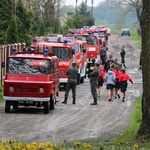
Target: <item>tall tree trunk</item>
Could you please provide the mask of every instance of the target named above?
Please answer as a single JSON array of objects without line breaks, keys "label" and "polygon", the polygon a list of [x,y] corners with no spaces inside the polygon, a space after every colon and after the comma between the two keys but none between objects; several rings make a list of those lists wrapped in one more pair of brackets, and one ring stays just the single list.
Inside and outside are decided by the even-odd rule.
[{"label": "tall tree trunk", "polygon": [[142,104],[142,120],[139,131],[138,132],[138,137],[146,139],[150,139],[150,14],[150,0],[143,0],[143,8],[141,17],[140,22],[142,33],[142,65],[143,83],[143,87]]}]

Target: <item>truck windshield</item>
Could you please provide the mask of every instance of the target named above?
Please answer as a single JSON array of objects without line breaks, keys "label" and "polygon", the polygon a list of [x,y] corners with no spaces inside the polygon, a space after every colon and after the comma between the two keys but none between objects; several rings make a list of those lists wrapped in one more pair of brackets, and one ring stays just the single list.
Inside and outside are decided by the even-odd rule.
[{"label": "truck windshield", "polygon": [[77,39],[82,41],[86,41],[88,45],[96,45],[97,44],[96,39],[96,37],[91,35],[77,35]]},{"label": "truck windshield", "polygon": [[68,48],[62,48],[58,47],[60,48],[56,47],[53,47],[52,50],[56,55],[58,57],[59,61],[68,61],[69,59],[69,57]]},{"label": "truck windshield", "polygon": [[8,68],[7,72],[10,74],[30,74],[41,75],[45,75],[50,74],[52,70],[51,67],[51,61],[47,59],[29,58],[9,58],[8,63]]}]

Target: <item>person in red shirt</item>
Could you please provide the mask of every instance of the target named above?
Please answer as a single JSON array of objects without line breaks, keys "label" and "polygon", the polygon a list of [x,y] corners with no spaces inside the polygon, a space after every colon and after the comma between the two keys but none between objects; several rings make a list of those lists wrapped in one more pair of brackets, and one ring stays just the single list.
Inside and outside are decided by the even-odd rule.
[{"label": "person in red shirt", "polygon": [[119,79],[120,85],[120,89],[122,93],[123,97],[122,98],[122,102],[126,101],[125,100],[125,97],[127,89],[127,85],[128,85],[127,81],[130,81],[133,85],[133,82],[131,78],[126,72],[125,68],[123,68],[122,70],[121,68],[121,73]]},{"label": "person in red shirt", "polygon": [[101,59],[99,62],[100,64],[100,71],[98,80],[97,89],[98,98],[100,98],[101,88],[102,87],[104,82],[105,70],[103,65],[101,65],[102,63]]},{"label": "person in red shirt", "polygon": [[[100,60],[98,61],[100,70],[99,75],[97,86],[97,90],[98,98],[100,98],[101,88],[102,87],[104,82],[105,70],[103,64],[102,66],[102,61]],[[93,70],[96,70],[96,66],[95,65]]]},{"label": "person in red shirt", "polygon": [[120,88],[120,84],[119,80],[121,73],[119,69],[119,66],[117,65],[115,65],[114,70],[113,70],[115,74],[116,78],[115,89],[115,100],[117,97],[120,98],[119,90]]}]

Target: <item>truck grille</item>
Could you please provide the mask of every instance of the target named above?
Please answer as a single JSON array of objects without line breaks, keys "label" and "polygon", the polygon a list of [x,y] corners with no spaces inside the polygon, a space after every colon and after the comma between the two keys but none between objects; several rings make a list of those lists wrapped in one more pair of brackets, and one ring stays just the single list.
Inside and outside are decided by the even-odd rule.
[{"label": "truck grille", "polygon": [[39,92],[38,88],[28,87],[16,86],[16,92],[25,93],[38,93]]}]

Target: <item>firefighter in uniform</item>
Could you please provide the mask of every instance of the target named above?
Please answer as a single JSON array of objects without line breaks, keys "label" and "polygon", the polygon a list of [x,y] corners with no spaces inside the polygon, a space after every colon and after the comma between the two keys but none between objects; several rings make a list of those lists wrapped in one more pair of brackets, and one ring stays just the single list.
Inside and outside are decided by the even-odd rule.
[{"label": "firefighter in uniform", "polygon": [[100,64],[98,63],[94,64],[96,65],[96,70],[95,70],[89,74],[90,81],[91,91],[94,101],[94,102],[90,104],[92,105],[97,105],[97,96],[98,98],[97,91],[97,85],[99,76],[100,68],[99,69]]},{"label": "firefighter in uniform", "polygon": [[74,61],[72,64],[72,67],[68,69],[68,70],[66,74],[68,75],[68,79],[66,87],[65,96],[63,97],[65,97],[63,102],[61,103],[66,104],[67,104],[67,101],[70,89],[72,89],[72,92],[73,104],[77,103],[76,102],[76,89],[78,74],[78,69],[76,68],[76,64]]},{"label": "firefighter in uniform", "polygon": [[125,50],[125,46],[122,46],[120,53],[121,59],[121,63],[123,67],[124,65],[124,68],[127,68],[125,64],[125,54],[126,54]]}]

